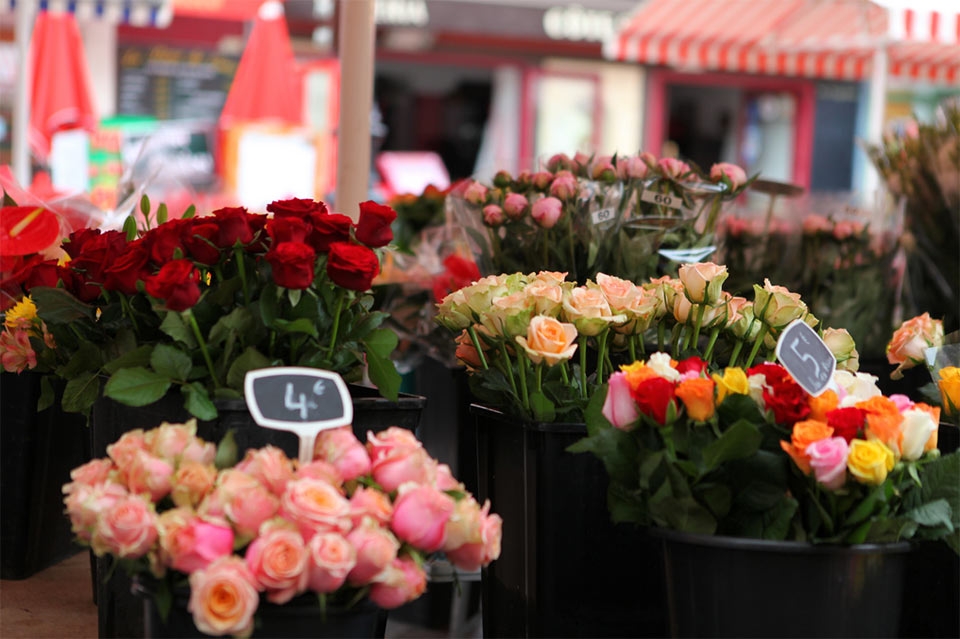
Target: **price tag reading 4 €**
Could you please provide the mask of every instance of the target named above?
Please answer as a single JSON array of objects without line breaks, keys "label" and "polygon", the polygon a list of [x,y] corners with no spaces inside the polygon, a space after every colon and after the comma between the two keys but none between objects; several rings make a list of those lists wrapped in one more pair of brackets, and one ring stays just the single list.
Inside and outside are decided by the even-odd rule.
[{"label": "price tag reading 4 \u20ac", "polygon": [[779,338],[775,352],[777,358],[798,384],[809,394],[815,396],[819,395],[831,385],[836,365],[835,357],[816,332],[801,320],[798,319],[789,324]]},{"label": "price tag reading 4 \u20ac", "polygon": [[299,367],[275,367],[250,371],[245,375],[244,392],[249,412],[256,422],[262,427],[293,432],[300,437],[299,459],[302,464],[312,462],[315,439],[320,431],[351,424],[353,420],[353,403],[347,386],[339,375],[330,371]]}]

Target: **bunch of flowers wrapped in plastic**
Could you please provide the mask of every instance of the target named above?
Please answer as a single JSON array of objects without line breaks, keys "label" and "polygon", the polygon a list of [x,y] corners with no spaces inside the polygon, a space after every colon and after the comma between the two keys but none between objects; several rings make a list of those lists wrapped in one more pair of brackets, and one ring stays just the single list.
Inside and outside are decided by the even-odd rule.
[{"label": "bunch of flowers wrapped in plastic", "polygon": [[722,203],[739,195],[750,183],[742,168],[724,163],[712,166],[709,176],[702,176],[687,163],[671,158],[658,159],[647,152],[632,156],[587,156],[578,152],[573,158],[561,153],[550,158],[539,172],[524,171],[515,176],[501,170],[489,186],[476,181],[461,185],[447,197],[455,220],[468,231],[477,251],[482,272],[495,273],[541,269],[567,273],[575,281],[583,281],[603,272],[635,281],[660,274],[660,249],[687,250],[701,248],[700,258],[712,252],[711,243]]},{"label": "bunch of flowers wrapped in plastic", "polygon": [[236,466],[221,449],[196,437],[196,422],[162,425],[149,431],[131,430],[106,449],[109,457],[89,462],[71,472],[72,481],[64,486],[66,510],[79,541],[90,546],[97,556],[112,556],[131,573],[150,580],[151,590],[162,616],[169,612],[173,590],[189,585],[189,608],[197,629],[208,635],[250,636],[258,607],[266,602],[283,605],[302,595],[320,606],[349,606],[366,597],[381,608],[394,608],[419,597],[427,586],[423,560],[442,550],[455,566],[474,571],[499,557],[502,521],[486,503],[481,506],[452,476],[449,468],[433,460],[410,431],[394,427],[368,435],[364,446],[347,426],[322,432],[317,439],[313,461],[305,465],[289,459],[275,446],[249,450]]},{"label": "bunch of flowers wrapped in plastic", "polygon": [[939,409],[899,395],[884,397],[876,386],[876,376],[837,370],[830,388],[818,396],[808,395],[779,364],[767,362],[751,367],[729,367],[713,373],[698,356],[678,361],[660,352],[646,360],[627,365],[610,378],[608,387],[598,393],[587,415],[589,436],[570,448],[576,452],[592,452],[604,462],[610,479],[609,500],[612,519],[706,534],[832,543],[882,542],[916,538],[947,538],[956,550],[960,539],[960,501],[955,490],[960,478],[960,452],[942,456],[937,449]]},{"label": "bunch of flowers wrapped in plastic", "polygon": [[[380,326],[387,314],[372,310],[374,300],[367,292],[380,269],[379,250],[392,240],[393,209],[370,202],[361,203],[358,223],[312,200],[294,199],[272,202],[266,209],[273,215],[253,214],[242,208],[223,208],[208,216],[194,217],[192,208],[182,218],[168,221],[164,204],[156,210],[157,225],[139,232],[131,216],[123,232],[86,229],[72,233],[62,247],[71,258],[64,266],[49,260],[33,265],[33,276],[26,284],[39,316],[55,339],[57,349],[39,354],[66,383],[62,407],[68,411],[86,413],[101,394],[127,405],[141,406],[156,402],[172,388],[181,390],[186,410],[201,420],[216,417],[214,399],[240,398],[246,371],[281,364],[327,369],[341,374],[348,381],[359,381],[365,369],[382,394],[395,399],[400,381],[389,355],[397,345],[396,335]],[[145,217],[151,212],[146,198],[140,206]]]},{"label": "bunch of flowers wrapped in plastic", "polygon": [[[486,277],[445,297],[438,307],[437,321],[458,335],[458,356],[469,368],[472,392],[482,401],[528,419],[581,421],[586,403],[620,363],[630,363],[647,352],[664,349],[677,358],[696,353],[710,362],[749,366],[772,355],[779,333],[797,318],[812,326],[819,325],[799,295],[769,282],[754,287],[752,300],[731,295],[722,288],[728,274],[726,267],[712,263],[682,264],[677,279],[666,276],[639,284],[601,273],[581,286],[565,281],[565,274],[545,271],[528,275],[519,273]],[[856,370],[859,360],[854,341],[844,329],[825,329],[822,335],[842,368]]]}]

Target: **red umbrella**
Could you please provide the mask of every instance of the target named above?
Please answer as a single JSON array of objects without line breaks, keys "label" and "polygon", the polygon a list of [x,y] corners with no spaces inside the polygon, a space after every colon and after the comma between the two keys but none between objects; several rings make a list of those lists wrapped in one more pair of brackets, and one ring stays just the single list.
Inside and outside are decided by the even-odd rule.
[{"label": "red umbrella", "polygon": [[278,120],[285,123],[300,124],[302,120],[301,97],[295,61],[281,2],[269,1],[261,5],[221,114],[220,125],[225,128],[236,122],[264,120]]},{"label": "red umbrella", "polygon": [[36,19],[31,46],[33,65],[29,131],[29,142],[31,149],[38,158],[45,159],[49,154],[52,135],[57,131],[80,128],[93,131],[98,123],[91,97],[86,59],[79,30],[72,13],[40,11]]}]

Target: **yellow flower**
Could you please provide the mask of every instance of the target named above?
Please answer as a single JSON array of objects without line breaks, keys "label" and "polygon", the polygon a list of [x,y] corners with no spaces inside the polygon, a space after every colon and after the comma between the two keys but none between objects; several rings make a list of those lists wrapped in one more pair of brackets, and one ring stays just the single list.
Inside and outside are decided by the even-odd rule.
[{"label": "yellow flower", "polygon": [[893,451],[879,440],[867,440],[854,439],[850,445],[847,463],[848,468],[858,481],[865,484],[878,485],[884,481],[889,471],[893,469],[895,460]]},{"label": "yellow flower", "polygon": [[722,377],[716,373],[712,373],[712,378],[716,382],[717,394],[717,398],[716,402],[718,406],[722,403],[727,396],[733,394],[748,394],[749,390],[749,383],[745,372],[740,368],[731,368],[729,367],[725,369]]},{"label": "yellow flower", "polygon": [[943,409],[946,415],[954,416],[960,412],[960,368],[953,366],[949,366],[941,369],[939,373],[940,377],[938,384],[941,393]]},{"label": "yellow flower", "polygon": [[17,328],[28,329],[37,318],[37,309],[35,304],[29,296],[25,296],[21,301],[16,304],[6,312],[5,322],[5,326],[12,330]]}]

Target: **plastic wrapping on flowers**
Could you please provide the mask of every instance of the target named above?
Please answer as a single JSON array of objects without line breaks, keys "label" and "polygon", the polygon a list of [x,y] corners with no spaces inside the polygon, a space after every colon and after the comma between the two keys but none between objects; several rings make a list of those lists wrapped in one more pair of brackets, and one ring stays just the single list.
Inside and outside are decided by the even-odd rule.
[{"label": "plastic wrapping on flowers", "polygon": [[499,557],[502,520],[490,511],[490,503],[478,504],[446,466],[432,459],[410,431],[393,427],[359,441],[348,426],[322,432],[316,443],[313,461],[302,465],[274,447],[248,450],[238,464],[226,451],[196,437],[196,423],[192,421],[127,432],[107,449],[108,457],[94,460],[73,470],[64,490],[66,511],[79,542],[89,545],[97,556],[112,556],[131,574],[145,574],[157,580],[152,592],[162,616],[169,612],[173,588],[187,580],[190,588],[189,608],[198,631],[212,635],[250,636],[258,607],[264,601],[282,605],[304,593],[316,593],[319,606],[348,606],[366,598],[382,608],[395,608],[419,597],[427,587],[424,561],[442,552],[456,567],[474,571]]}]

